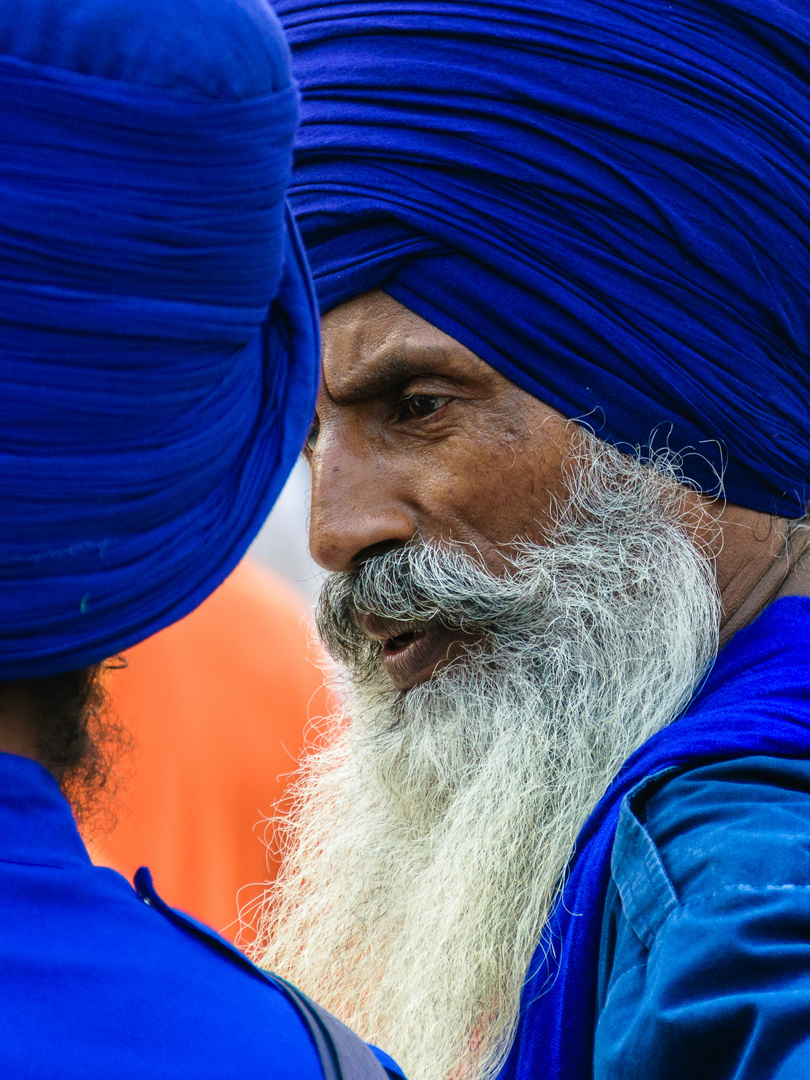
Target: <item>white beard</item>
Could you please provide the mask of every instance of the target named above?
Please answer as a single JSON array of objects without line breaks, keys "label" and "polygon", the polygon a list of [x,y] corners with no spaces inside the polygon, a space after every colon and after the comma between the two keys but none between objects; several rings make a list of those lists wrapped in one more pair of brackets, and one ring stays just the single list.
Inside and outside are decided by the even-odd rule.
[{"label": "white beard", "polygon": [[[508,577],[496,578],[458,551],[418,544],[371,560],[358,575],[332,575],[318,617],[327,646],[345,663],[349,690],[345,714],[335,720],[321,748],[306,760],[287,829],[286,862],[267,902],[257,961],[290,979],[367,1039],[391,1053],[412,1080],[481,1080],[496,1073],[513,1039],[522,985],[577,835],[627,756],[683,710],[715,653],[720,610],[710,560],[699,551],[683,488],[670,475],[645,467],[588,437],[573,469],[572,493],[547,546],[523,545]],[[404,695],[396,691],[380,667],[378,646],[369,644],[346,618],[354,600],[361,610],[417,621],[439,612],[449,625],[481,630],[482,643]]]}]

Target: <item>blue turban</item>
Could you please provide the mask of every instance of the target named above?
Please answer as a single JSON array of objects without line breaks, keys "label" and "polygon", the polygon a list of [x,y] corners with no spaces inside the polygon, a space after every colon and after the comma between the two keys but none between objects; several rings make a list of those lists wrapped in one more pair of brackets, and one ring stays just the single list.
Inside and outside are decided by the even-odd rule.
[{"label": "blue turban", "polygon": [[88,665],[115,653],[187,613],[220,583],[240,559],[267,514],[302,445],[311,416],[317,369],[317,315],[302,249],[285,202],[298,105],[284,36],[265,0],[3,0],[0,13],[0,679],[33,677]]},{"label": "blue turban", "polygon": [[310,256],[322,310],[378,287],[465,345],[524,389],[570,417],[585,419],[600,435],[621,448],[670,449],[682,455],[685,475],[704,492],[722,489],[730,501],[761,511],[800,517],[810,501],[810,15],[806,0],[279,0],[276,7],[288,36],[304,101],[291,200]]}]

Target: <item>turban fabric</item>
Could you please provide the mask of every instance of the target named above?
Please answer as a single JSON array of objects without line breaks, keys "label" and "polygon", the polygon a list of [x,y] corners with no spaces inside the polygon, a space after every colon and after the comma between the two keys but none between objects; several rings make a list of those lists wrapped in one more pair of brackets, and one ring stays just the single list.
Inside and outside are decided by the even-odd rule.
[{"label": "turban fabric", "polygon": [[312,412],[317,362],[317,313],[302,249],[285,200],[298,107],[284,35],[265,0],[3,0],[0,21],[0,679],[33,677],[85,666],[113,654],[186,614],[220,583],[240,559],[267,514],[303,443]]},{"label": "turban fabric", "polygon": [[304,102],[291,198],[311,261],[322,310],[378,287],[462,343],[524,389],[623,449],[669,449],[682,455],[684,475],[703,491],[716,492],[755,510],[798,517],[810,502],[810,25],[803,0],[281,0],[276,7],[287,33]]}]

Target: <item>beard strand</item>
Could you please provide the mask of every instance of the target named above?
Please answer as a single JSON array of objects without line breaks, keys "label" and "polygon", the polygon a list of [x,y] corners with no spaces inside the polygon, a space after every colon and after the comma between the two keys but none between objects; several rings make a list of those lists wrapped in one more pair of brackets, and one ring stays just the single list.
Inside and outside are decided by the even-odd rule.
[{"label": "beard strand", "polygon": [[[520,545],[507,575],[497,578],[460,550],[418,542],[368,561],[358,572],[328,578],[319,609],[318,628],[329,651],[343,666],[344,709],[332,722],[322,747],[306,759],[285,828],[285,862],[266,902],[255,960],[294,982],[362,1035],[394,1056],[413,1080],[478,1080],[495,1075],[513,1040],[522,985],[554,902],[577,834],[627,757],[684,709],[716,652],[719,604],[710,561],[695,542],[695,509],[670,467],[649,468],[586,435],[569,475],[569,495],[546,545]],[[479,643],[404,695],[392,687],[380,664],[380,647],[356,629],[356,612],[420,623],[435,618],[454,628],[479,631]]]}]

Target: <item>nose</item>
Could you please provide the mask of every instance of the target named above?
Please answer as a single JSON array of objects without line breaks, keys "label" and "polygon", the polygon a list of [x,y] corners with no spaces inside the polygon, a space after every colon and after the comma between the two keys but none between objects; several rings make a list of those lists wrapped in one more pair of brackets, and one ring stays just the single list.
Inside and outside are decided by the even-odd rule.
[{"label": "nose", "polygon": [[418,532],[414,512],[408,504],[395,472],[370,444],[352,446],[322,428],[316,448],[310,457],[312,483],[309,540],[312,557],[325,569],[333,571],[352,571],[368,558],[405,545]]}]

